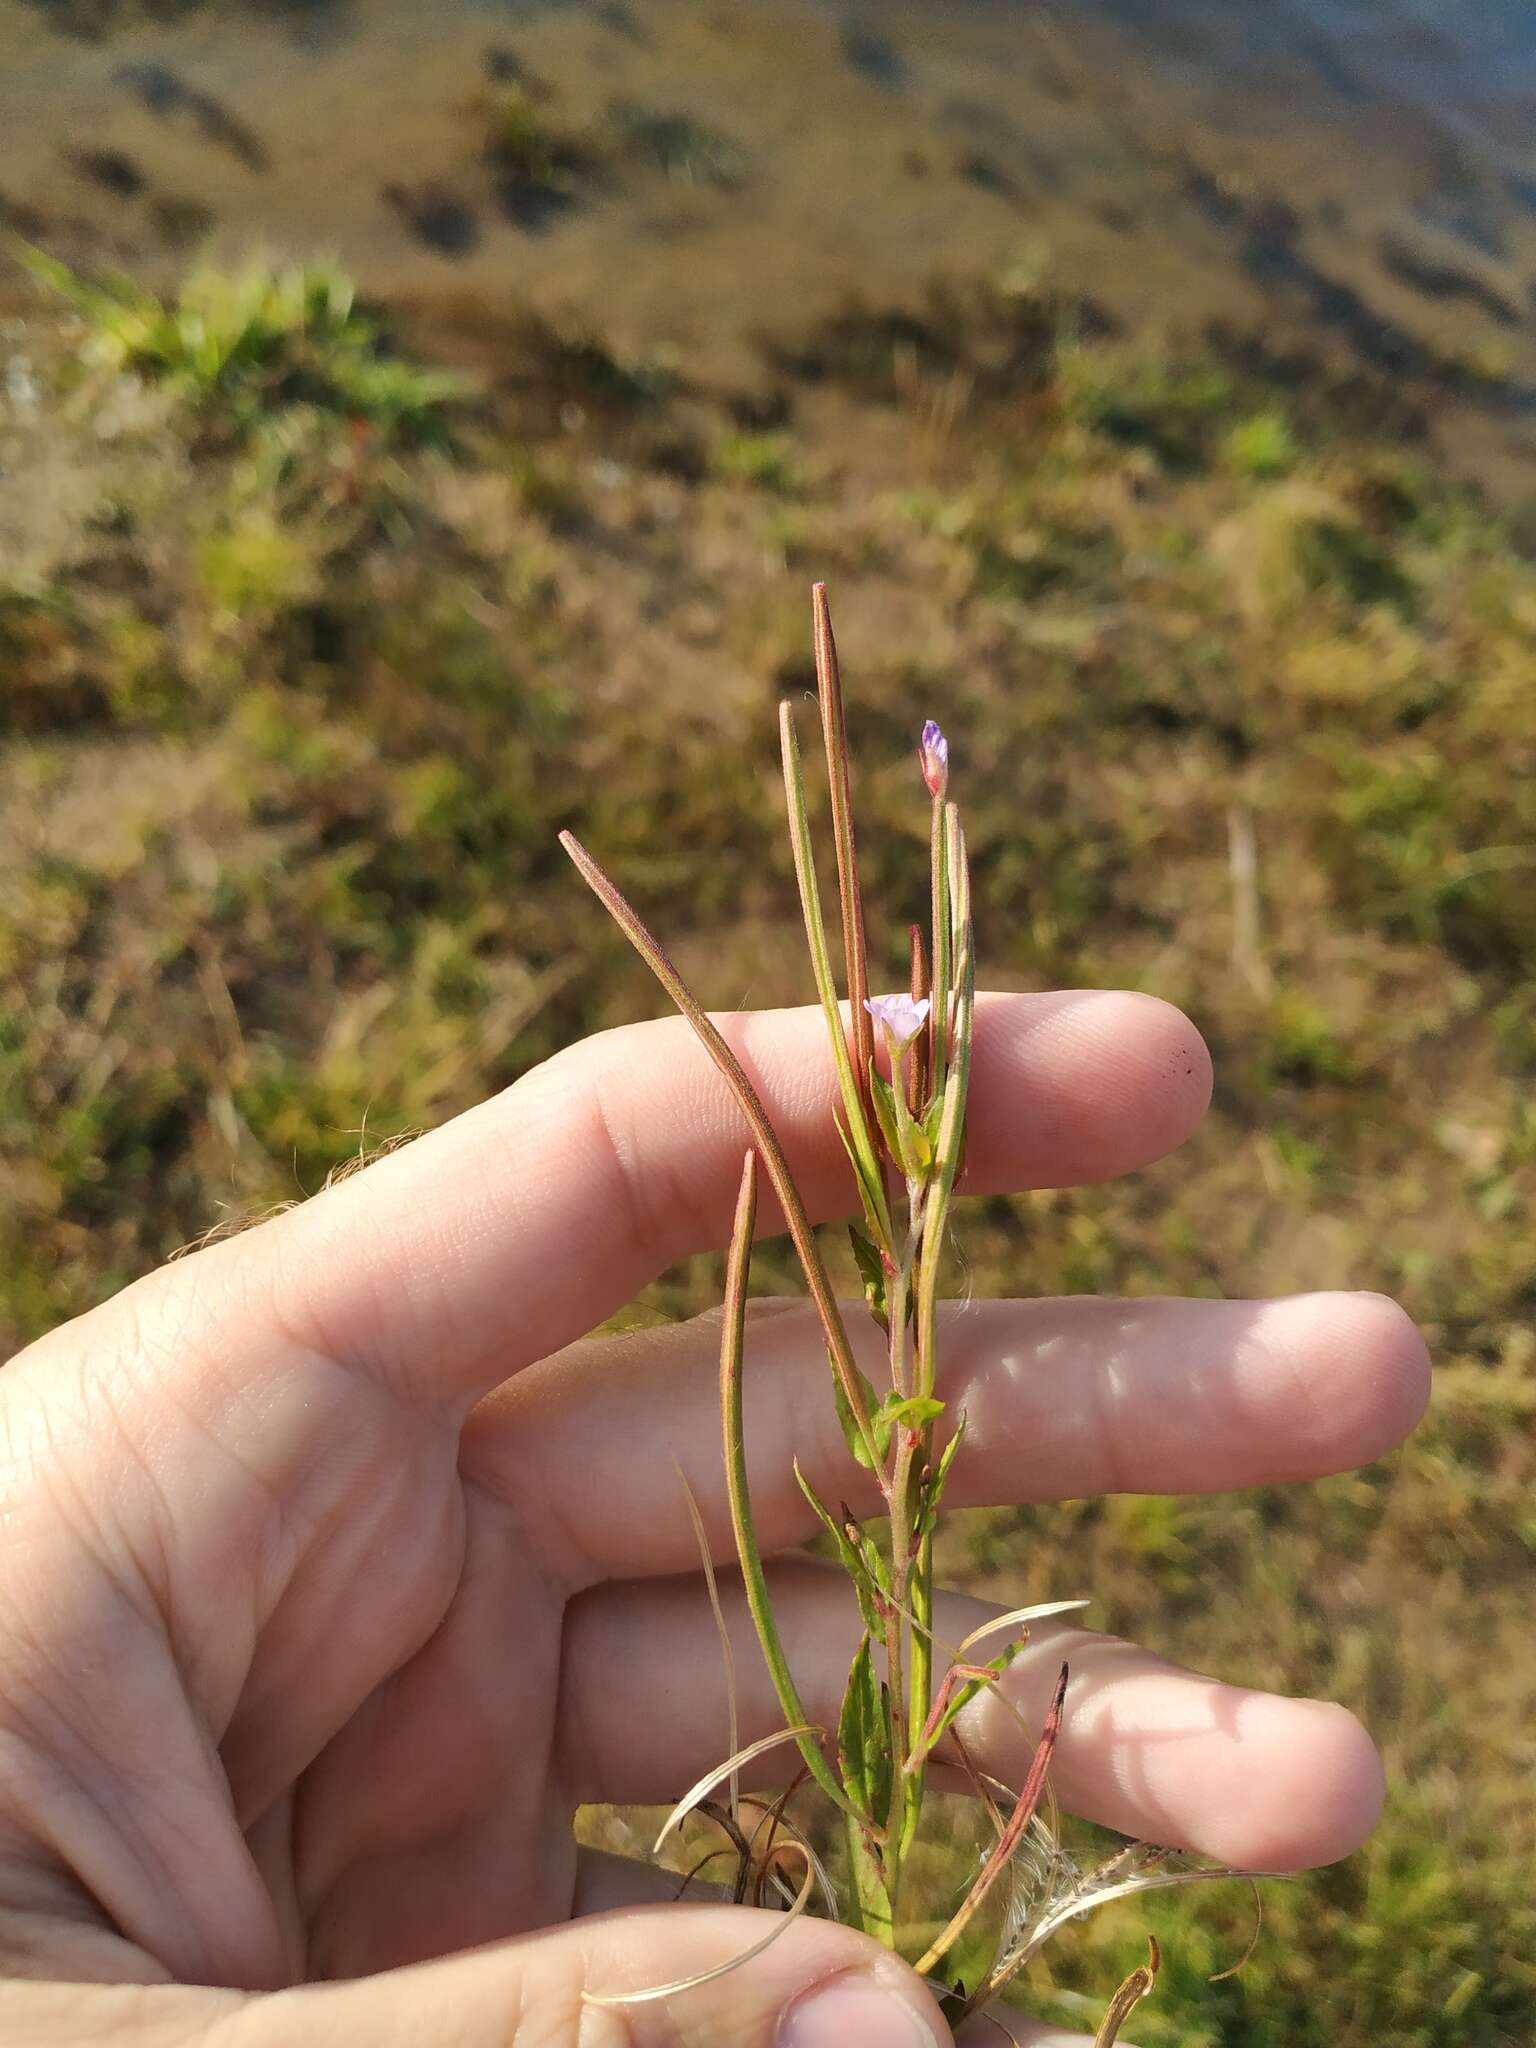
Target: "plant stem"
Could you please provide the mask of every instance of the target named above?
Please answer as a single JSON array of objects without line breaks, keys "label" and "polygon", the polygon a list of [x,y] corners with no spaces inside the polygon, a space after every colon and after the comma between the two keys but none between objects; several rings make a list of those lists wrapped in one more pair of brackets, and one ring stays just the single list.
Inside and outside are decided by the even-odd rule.
[{"label": "plant stem", "polygon": [[[974,1021],[974,950],[965,844],[954,805],[936,803],[934,841],[935,906],[933,1016],[953,1019],[952,1041],[947,1023],[934,1043],[935,1074],[942,1076],[943,1104],[935,1146],[933,1174],[922,1201],[916,1259],[914,1380],[919,1396],[933,1397],[937,1379],[936,1305],[950,1201],[962,1148]],[[930,1520],[919,1528],[908,1599],[919,1627],[912,1630],[905,1727],[909,1756],[920,1743],[929,1710],[932,1682],[932,1644],[927,1633],[932,1617],[933,1534]],[[916,1839],[926,1783],[926,1764],[922,1762],[902,1775],[903,1799],[896,1831],[899,1855]],[[932,1424],[922,1429],[918,1478],[927,1471],[931,1458]],[[894,1497],[904,1478],[899,1464],[893,1483],[893,1534],[895,1527]]]},{"label": "plant stem", "polygon": [[947,849],[944,799],[933,797],[930,832],[931,903],[930,957],[933,1000],[929,1020],[929,1068],[932,1089],[942,1089],[947,1066],[950,1017],[952,959],[951,955]]},{"label": "plant stem", "polygon": [[974,949],[965,843],[953,805],[949,807],[946,866],[950,869],[952,910],[959,942],[956,970],[955,1017],[952,1060],[945,1078],[943,1108],[936,1142],[934,1171],[924,1207],[922,1248],[918,1263],[916,1307],[917,1353],[917,1392],[932,1397],[936,1372],[936,1306],[945,1228],[962,1146],[974,1024]]},{"label": "plant stem", "polygon": [[[720,1395],[726,1481],[732,1525],[749,1611],[788,1727],[803,1726],[809,1719],[791,1673],[774,1618],[752,1514],[744,1443],[743,1372],[747,1286],[757,1200],[756,1155],[746,1152],[728,1259],[724,1298],[720,1366]],[[823,1790],[852,1818],[854,1810],[816,1741],[809,1734],[797,1737],[797,1745],[808,1770]]]},{"label": "plant stem", "polygon": [[[907,1730],[908,1756],[912,1755],[920,1743],[931,1709],[932,1676],[933,1550],[933,1528],[931,1522],[921,1532],[911,1581],[909,1608],[916,1625],[910,1632]],[[905,1798],[898,1833],[899,1854],[904,1858],[916,1838],[926,1786],[926,1758],[922,1759],[904,1775]]]}]

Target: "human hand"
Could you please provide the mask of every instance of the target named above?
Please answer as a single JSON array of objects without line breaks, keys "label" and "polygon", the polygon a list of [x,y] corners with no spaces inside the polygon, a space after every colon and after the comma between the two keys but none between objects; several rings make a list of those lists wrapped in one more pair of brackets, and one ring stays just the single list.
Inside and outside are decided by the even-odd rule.
[{"label": "human hand", "polygon": [[[291,1212],[156,1273],[23,1353],[0,1376],[0,1960],[0,2029],[12,2043],[189,2043],[452,2042],[462,2048],[702,2043],[809,2048],[948,2039],[934,2004],[900,1964],[851,1931],[801,1918],[758,1959],[674,1999],[607,2012],[582,1995],[644,1988],[723,1963],[762,1935],[762,1917],[729,1905],[670,1906],[655,1872],[577,1853],[570,1818],[581,1801],[667,1802],[724,1755],[726,1718],[715,1635],[676,1466],[691,1480],[718,1560],[731,1558],[716,1419],[717,1318],[615,1339],[581,1338],[673,1259],[724,1242],[744,1143],[731,1097],[683,1022],[669,1020],[602,1035],[548,1062],[506,1093]],[[950,1316],[943,1392],[970,1420],[950,1492],[959,1505],[1275,1483],[1348,1467],[1395,1444],[1423,1408],[1427,1360],[1412,1326],[1379,1296],[1330,1294],[1266,1303],[1068,1300],[977,1303]],[[1222,1686],[1103,1636],[1046,1624],[1002,1686],[1036,1724],[1064,1654],[1073,1673],[1054,1777],[1063,1803],[1112,1827],[1242,1864],[1292,1869],[1346,1854],[1374,1822],[1382,1779],[1369,1739],[1343,1709]],[[1193,1026],[1148,997],[994,997],[979,1008],[966,1188],[972,1192],[1095,1181],[1148,1162],[1185,1138],[1207,1105],[1209,1061]],[[792,1455],[826,1497],[874,1508],[825,1397],[825,1355],[806,1308],[759,1305],[749,1330],[747,1443],[763,1544],[786,1548],[811,1534]],[[842,1214],[854,1197],[829,1114],[835,1090],[820,1013],[742,1015],[725,1027],[769,1106],[812,1214]],[[856,1628],[841,1580],[796,1557],[777,1565],[776,1610],[810,1711],[834,1720]],[[985,1697],[968,1712],[967,1745],[985,1770],[1016,1784],[1026,1757],[1018,1723]],[[780,1723],[742,1616],[742,1742]],[[963,1635],[987,1610],[956,1600],[940,1632]],[[1036,2048],[1068,2037],[1015,2024]]]}]

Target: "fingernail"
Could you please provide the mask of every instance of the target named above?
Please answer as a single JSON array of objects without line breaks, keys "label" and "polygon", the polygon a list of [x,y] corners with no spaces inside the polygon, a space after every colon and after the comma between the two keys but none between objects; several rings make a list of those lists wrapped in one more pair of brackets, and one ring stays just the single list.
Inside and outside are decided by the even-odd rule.
[{"label": "fingernail", "polygon": [[922,2013],[900,1992],[859,1971],[820,1984],[797,1999],[783,2014],[775,2039],[775,2048],[939,2048],[938,2038]]}]

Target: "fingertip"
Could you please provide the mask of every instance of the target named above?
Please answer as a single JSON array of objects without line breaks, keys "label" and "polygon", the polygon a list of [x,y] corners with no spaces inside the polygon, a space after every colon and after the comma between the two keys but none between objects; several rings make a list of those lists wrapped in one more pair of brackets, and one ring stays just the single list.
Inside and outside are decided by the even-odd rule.
[{"label": "fingertip", "polygon": [[1369,1836],[1380,1817],[1385,1797],[1385,1773],[1377,1748],[1356,1715],[1334,1702],[1253,1694],[1245,1708],[1241,1765],[1226,1812],[1216,1809],[1202,1846],[1206,1853],[1243,1868],[1295,1873],[1330,1864],[1354,1852]]},{"label": "fingertip", "polygon": [[1430,1400],[1432,1367],[1429,1350],[1421,1332],[1401,1305],[1386,1295],[1372,1291],[1358,1291],[1343,1297],[1357,1361],[1356,1376],[1362,1391],[1362,1443],[1369,1445],[1368,1455],[1376,1456],[1400,1443],[1422,1420]]},{"label": "fingertip", "polygon": [[779,2017],[773,2036],[773,2048],[939,2048],[951,2038],[937,2006],[923,1983],[893,1961],[879,1960],[867,1968],[853,1969],[817,1982],[791,2000]]},{"label": "fingertip", "polygon": [[1177,1147],[1197,1128],[1209,1105],[1212,1083],[1210,1054],[1198,1030],[1180,1010],[1156,997],[1128,991],[1065,991],[1024,997],[992,996],[978,1002],[975,1086],[989,1113],[970,1122],[973,1184],[1000,1187],[1100,1181],[1149,1163]]},{"label": "fingertip", "polygon": [[1333,1291],[1286,1297],[1264,1304],[1250,1332],[1256,1348],[1252,1386],[1260,1405],[1270,1410],[1275,1442],[1287,1444],[1298,1477],[1348,1469],[1380,1457],[1400,1444],[1422,1418],[1429,1398],[1431,1368],[1427,1348],[1416,1326],[1397,1303],[1377,1293]]}]

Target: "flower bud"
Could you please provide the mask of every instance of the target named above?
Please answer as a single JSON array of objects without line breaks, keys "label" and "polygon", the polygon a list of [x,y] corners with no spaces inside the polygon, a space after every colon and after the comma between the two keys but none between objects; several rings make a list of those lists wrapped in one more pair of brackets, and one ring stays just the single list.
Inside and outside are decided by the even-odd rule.
[{"label": "flower bud", "polygon": [[942,799],[947,791],[949,753],[948,742],[940,726],[930,718],[923,727],[919,749],[920,764],[925,785],[933,798]]}]

